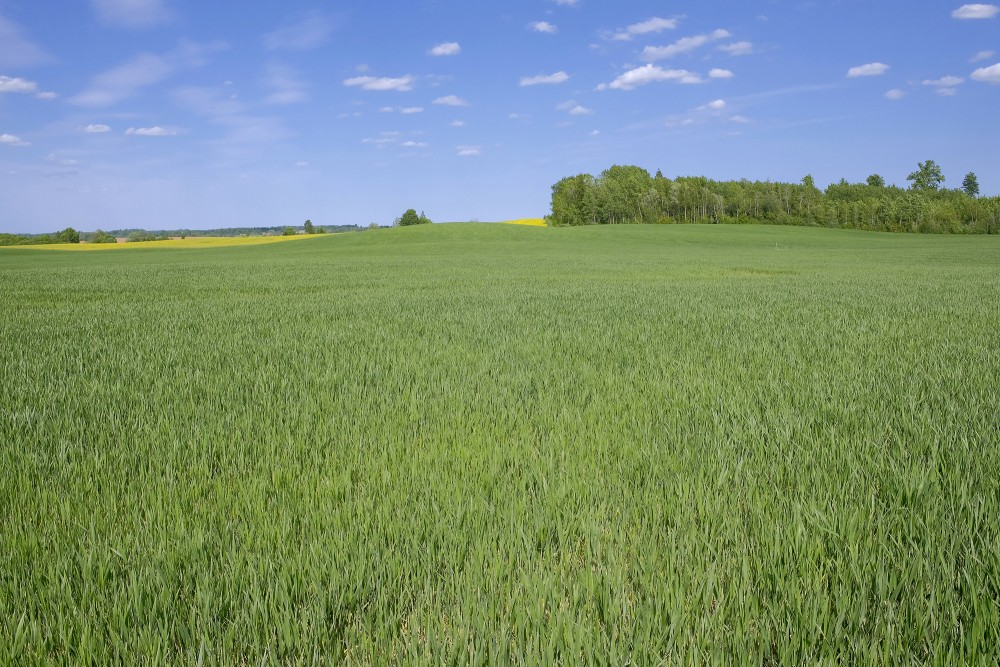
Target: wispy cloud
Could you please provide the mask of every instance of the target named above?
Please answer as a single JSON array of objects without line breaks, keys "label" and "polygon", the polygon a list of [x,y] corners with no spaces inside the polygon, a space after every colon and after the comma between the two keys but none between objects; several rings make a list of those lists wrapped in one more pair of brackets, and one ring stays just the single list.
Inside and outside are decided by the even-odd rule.
[{"label": "wispy cloud", "polygon": [[265,100],[268,104],[285,105],[300,103],[306,101],[308,97],[305,83],[299,80],[295,71],[290,68],[281,65],[271,64],[266,68],[265,77],[265,85],[273,90]]},{"label": "wispy cloud", "polygon": [[868,76],[877,76],[885,74],[890,68],[890,66],[886,64],[877,62],[867,64],[850,68],[847,73],[847,78],[854,78]]},{"label": "wispy cloud", "polygon": [[546,21],[537,21],[529,24],[529,28],[534,31],[540,33],[553,34],[558,32],[558,28],[554,25]]},{"label": "wispy cloud", "polygon": [[456,42],[448,42],[439,44],[430,49],[429,54],[435,56],[452,56],[460,54],[461,50],[460,44]]},{"label": "wispy cloud", "polygon": [[632,24],[623,29],[618,30],[611,34],[611,39],[618,41],[629,41],[637,36],[654,33],[675,29],[680,21],[676,18],[667,19],[658,17],[655,17],[638,23]]},{"label": "wispy cloud", "polygon": [[728,79],[734,77],[734,75],[732,71],[725,69],[718,68],[714,68],[709,71],[709,77],[715,79]]},{"label": "wispy cloud", "polygon": [[740,41],[731,44],[718,46],[718,50],[726,53],[732,56],[741,56],[748,55],[754,52],[754,48],[752,43],[748,41]]},{"label": "wispy cloud", "polygon": [[92,0],[92,5],[100,21],[107,25],[135,29],[148,28],[170,20],[171,14],[162,0]]},{"label": "wispy cloud", "polygon": [[990,19],[995,17],[1000,11],[1000,7],[990,4],[966,4],[957,9],[952,12],[952,17],[956,19]]},{"label": "wispy cloud", "polygon": [[154,127],[142,128],[128,128],[125,133],[126,135],[133,136],[157,137],[170,136],[175,136],[180,133],[174,129],[166,128],[159,126],[152,126]]},{"label": "wispy cloud", "polygon": [[434,99],[432,103],[436,105],[463,107],[468,106],[468,102],[461,98],[455,95],[448,95]]},{"label": "wispy cloud", "polygon": [[889,100],[896,101],[901,100],[906,94],[903,90],[896,88],[898,89],[892,89],[888,91],[883,95]]},{"label": "wispy cloud", "polygon": [[16,136],[11,134],[4,133],[0,135],[0,144],[12,146],[27,146],[31,144]]},{"label": "wispy cloud", "polygon": [[52,57],[28,39],[18,25],[0,16],[0,66],[15,68],[28,67],[43,64],[52,61]]},{"label": "wispy cloud", "polygon": [[980,82],[994,84],[1000,84],[1000,62],[991,66],[977,69],[969,76],[974,80]]},{"label": "wispy cloud", "polygon": [[184,42],[174,51],[165,55],[146,53],[141,54],[121,65],[96,76],[87,89],[70,99],[71,104],[88,107],[101,107],[114,105],[136,94],[143,88],[162,82],[177,70],[201,66],[205,64],[208,55],[226,48],[221,42],[204,45],[191,42]]},{"label": "wispy cloud", "polygon": [[297,15],[275,30],[266,34],[263,39],[265,47],[270,50],[304,51],[314,49],[323,45],[329,38],[336,26],[328,17],[317,11],[313,11]]},{"label": "wispy cloud", "polygon": [[105,124],[90,124],[84,127],[82,131],[86,133],[95,134],[107,133],[111,131],[111,127]]},{"label": "wispy cloud", "polygon": [[971,63],[975,63],[992,58],[995,54],[995,51],[989,50],[983,50],[974,55],[970,60]]},{"label": "wispy cloud", "polygon": [[479,156],[482,154],[480,146],[461,145],[456,147],[457,155],[464,157]]},{"label": "wispy cloud", "polygon": [[719,29],[710,33],[682,38],[669,45],[657,47],[647,46],[642,50],[641,58],[648,62],[653,62],[674,57],[678,55],[690,52],[709,42],[730,37],[731,35],[727,30]]},{"label": "wispy cloud", "polygon": [[601,84],[597,90],[611,89],[628,91],[655,82],[672,81],[685,84],[695,84],[704,82],[697,74],[681,69],[672,69],[666,70],[656,65],[648,64],[647,65],[627,71],[608,84]]},{"label": "wispy cloud", "polygon": [[933,80],[926,80],[922,81],[922,85],[933,87],[938,95],[945,96],[954,96],[957,92],[957,87],[964,82],[964,78],[953,76],[947,76]]},{"label": "wispy cloud", "polygon": [[520,79],[520,86],[524,87],[529,86],[551,84],[560,84],[569,80],[569,76],[565,71],[560,71],[549,75],[538,75],[530,77],[524,77]]},{"label": "wispy cloud", "polygon": [[350,78],[343,81],[344,85],[350,87],[359,87],[364,90],[375,91],[399,91],[404,92],[413,90],[413,85],[415,81],[413,76],[408,75],[400,77],[383,77],[363,76]]}]

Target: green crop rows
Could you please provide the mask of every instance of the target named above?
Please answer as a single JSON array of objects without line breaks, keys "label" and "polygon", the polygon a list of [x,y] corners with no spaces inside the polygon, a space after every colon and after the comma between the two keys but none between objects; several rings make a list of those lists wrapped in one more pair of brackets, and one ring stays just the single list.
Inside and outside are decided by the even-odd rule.
[{"label": "green crop rows", "polygon": [[0,252],[0,664],[192,664],[331,663],[526,664],[996,664],[1000,637],[1000,238],[917,236],[790,228],[687,226],[558,229],[479,225],[438,225],[330,236],[291,244],[213,249],[75,253],[13,249]]}]

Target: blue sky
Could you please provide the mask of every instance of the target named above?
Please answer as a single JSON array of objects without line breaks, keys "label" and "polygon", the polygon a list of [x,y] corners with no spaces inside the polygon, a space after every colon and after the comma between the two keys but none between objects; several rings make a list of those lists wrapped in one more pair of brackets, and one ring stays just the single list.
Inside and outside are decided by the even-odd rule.
[{"label": "blue sky", "polygon": [[957,187],[968,170],[977,173],[984,194],[1000,194],[1000,131],[1000,6],[934,0],[746,1],[466,0],[322,1],[146,0],[0,0],[0,232],[41,232],[64,228],[197,228],[299,224],[308,217],[318,224],[388,224],[410,206],[439,221],[533,217],[548,213],[550,186],[560,178],[582,172],[597,173],[613,164],[636,164],[665,174],[796,181],[811,172],[820,186],[844,178],[856,183],[874,172],[901,186],[918,161],[933,159],[942,166],[949,187]]}]

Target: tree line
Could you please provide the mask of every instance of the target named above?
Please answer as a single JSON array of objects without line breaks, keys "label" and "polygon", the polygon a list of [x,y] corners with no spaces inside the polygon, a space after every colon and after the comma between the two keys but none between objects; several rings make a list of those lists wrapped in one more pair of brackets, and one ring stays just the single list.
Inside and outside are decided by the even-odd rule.
[{"label": "tree line", "polygon": [[798,184],[764,181],[716,181],[703,177],[666,178],[658,170],[654,177],[641,167],[615,165],[595,177],[587,173],[564,178],[552,186],[551,213],[546,220],[553,226],[601,224],[686,223],[803,225],[880,231],[942,233],[1000,233],[1000,197],[979,197],[979,184],[974,172],[964,176],[962,189],[946,189],[940,167],[930,159],[908,176],[909,189],[886,184],[882,177],[874,173],[863,183],[849,183],[843,179],[821,191],[809,174]]}]

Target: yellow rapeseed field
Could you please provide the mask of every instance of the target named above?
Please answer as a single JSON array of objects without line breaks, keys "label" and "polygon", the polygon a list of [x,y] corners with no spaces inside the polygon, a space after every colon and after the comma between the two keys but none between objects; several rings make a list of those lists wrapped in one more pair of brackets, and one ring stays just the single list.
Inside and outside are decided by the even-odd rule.
[{"label": "yellow rapeseed field", "polygon": [[512,224],[532,226],[546,226],[545,220],[542,218],[527,218],[525,219],[520,219],[507,221],[503,224]]},{"label": "yellow rapeseed field", "polygon": [[183,239],[177,239],[109,244],[94,244],[90,243],[70,244],[57,244],[14,246],[9,247],[55,250],[77,250],[86,251],[109,250],[133,248],[181,248],[186,249],[254,245],[264,244],[318,237],[314,235],[296,235],[294,236],[263,236],[241,237],[191,237]]}]

